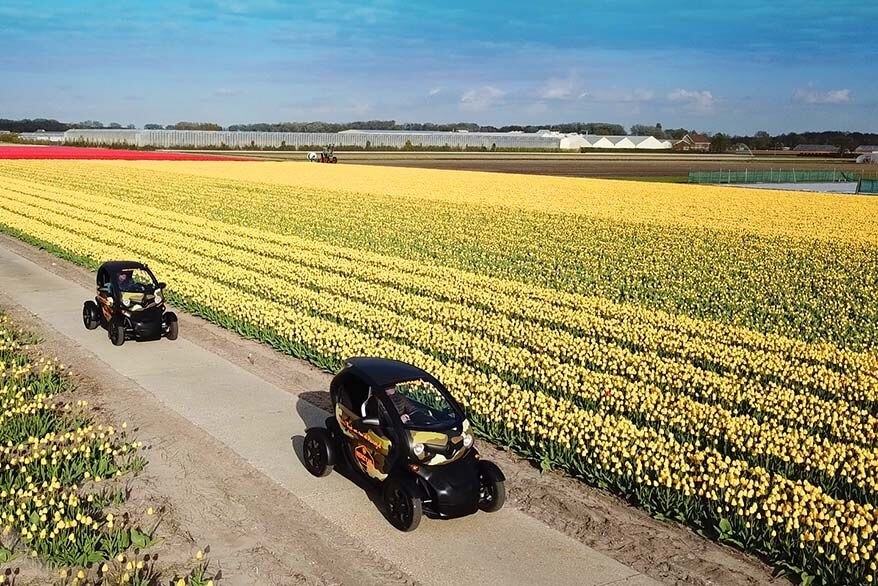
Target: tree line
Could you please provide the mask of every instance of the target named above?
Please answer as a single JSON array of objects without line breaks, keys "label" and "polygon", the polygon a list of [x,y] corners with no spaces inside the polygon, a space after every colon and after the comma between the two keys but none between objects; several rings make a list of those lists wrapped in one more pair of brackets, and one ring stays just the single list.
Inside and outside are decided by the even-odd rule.
[{"label": "tree line", "polygon": [[[661,123],[650,124],[636,124],[627,129],[623,125],[606,122],[575,122],[541,125],[508,125],[502,126],[482,125],[472,122],[442,123],[399,123],[394,120],[368,120],[340,123],[319,121],[240,124],[229,125],[226,129],[232,131],[295,132],[340,132],[346,130],[448,131],[491,132],[534,132],[546,130],[568,133],[607,135],[648,135],[663,139],[677,139],[697,131],[684,128],[663,128]],[[759,131],[751,135],[703,132],[711,139],[711,150],[723,152],[737,144],[744,144],[753,150],[790,149],[800,144],[816,144],[837,146],[843,152],[852,150],[861,145],[878,145],[878,133],[870,133],[839,131],[813,131],[772,135],[765,131]],[[117,122],[106,124],[92,120],[70,123],[42,118],[15,120],[0,118],[0,131],[19,133],[41,131],[60,132],[72,129],[135,129],[135,124],[123,125]],[[151,123],[144,125],[144,129],[192,130],[224,130],[219,123],[181,121],[174,124]]]}]

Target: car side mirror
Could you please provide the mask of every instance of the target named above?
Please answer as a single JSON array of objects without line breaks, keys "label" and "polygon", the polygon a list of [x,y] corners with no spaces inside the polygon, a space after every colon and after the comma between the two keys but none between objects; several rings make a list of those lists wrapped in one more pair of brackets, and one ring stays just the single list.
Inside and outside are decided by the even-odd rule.
[{"label": "car side mirror", "polygon": [[99,292],[105,295],[111,295],[111,288],[108,286],[103,286],[99,288]]},{"label": "car side mirror", "polygon": [[165,282],[159,282],[157,285],[157,289],[165,289],[167,285],[166,284]]}]

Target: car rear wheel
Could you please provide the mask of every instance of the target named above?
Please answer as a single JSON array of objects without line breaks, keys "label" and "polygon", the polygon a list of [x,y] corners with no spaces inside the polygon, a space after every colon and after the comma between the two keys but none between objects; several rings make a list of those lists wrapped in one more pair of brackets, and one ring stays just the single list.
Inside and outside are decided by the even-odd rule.
[{"label": "car rear wheel", "polygon": [[175,340],[178,338],[179,328],[178,320],[176,314],[169,312],[164,315],[164,319],[166,326],[166,331],[165,335],[168,340]]},{"label": "car rear wheel", "polygon": [[93,330],[97,328],[100,322],[99,311],[95,301],[88,300],[84,304],[82,312],[83,323],[86,329]]},{"label": "car rear wheel", "polygon": [[108,326],[108,336],[114,346],[120,346],[124,344],[126,331],[124,323],[117,320],[112,320]]},{"label": "car rear wheel", "polygon": [[392,478],[385,483],[383,498],[384,502],[385,514],[389,522],[400,531],[407,532],[415,530],[418,526],[422,517],[422,501],[419,491],[414,483]]},{"label": "car rear wheel", "polygon": [[500,510],[504,505],[506,496],[505,491],[505,478],[499,468],[493,463],[489,461],[479,461],[479,468],[480,493],[479,504],[479,508],[486,512],[495,512]]},{"label": "car rear wheel", "polygon": [[303,444],[303,462],[308,472],[317,477],[324,477],[331,473],[334,462],[334,454],[329,433],[324,428],[312,428],[307,431]]}]

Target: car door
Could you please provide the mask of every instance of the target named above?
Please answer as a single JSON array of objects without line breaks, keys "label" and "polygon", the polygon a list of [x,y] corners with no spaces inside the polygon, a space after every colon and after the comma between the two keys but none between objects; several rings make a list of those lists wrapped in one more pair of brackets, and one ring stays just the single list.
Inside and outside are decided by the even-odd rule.
[{"label": "car door", "polygon": [[366,402],[365,409],[365,418],[360,421],[360,433],[354,445],[353,453],[355,462],[365,474],[377,480],[384,480],[388,475],[395,460],[397,451],[392,423],[385,408],[373,394]]},{"label": "car door", "polygon": [[105,320],[106,321],[110,321],[112,317],[112,287],[110,283],[105,283],[97,288],[96,300],[99,307]]}]

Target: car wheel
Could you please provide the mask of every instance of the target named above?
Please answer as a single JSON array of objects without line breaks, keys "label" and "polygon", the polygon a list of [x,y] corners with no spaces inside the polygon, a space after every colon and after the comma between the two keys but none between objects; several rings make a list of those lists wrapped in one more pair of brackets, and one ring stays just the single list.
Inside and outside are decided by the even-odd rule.
[{"label": "car wheel", "polygon": [[307,431],[303,444],[303,462],[308,472],[317,477],[324,477],[331,473],[334,462],[334,454],[329,434],[324,428],[312,428]]},{"label": "car wheel", "polygon": [[93,330],[97,328],[100,323],[99,311],[95,301],[88,300],[84,304],[82,312],[83,323],[86,329]]},{"label": "car wheel", "polygon": [[414,483],[392,478],[385,483],[383,495],[385,515],[390,523],[400,531],[409,532],[417,529],[422,517],[422,500],[419,491]]},{"label": "car wheel", "polygon": [[112,320],[108,325],[108,335],[111,341],[114,346],[120,346],[124,344],[125,340],[125,327],[124,323],[117,320]]},{"label": "car wheel", "polygon": [[179,329],[179,325],[178,320],[176,314],[172,312],[169,312],[164,315],[164,320],[167,327],[165,336],[169,340],[176,340],[178,337]]},{"label": "car wheel", "polygon": [[493,463],[489,461],[479,461],[479,477],[480,487],[479,508],[486,512],[494,512],[498,511],[503,507],[506,498],[505,487],[505,478],[500,469]]}]

